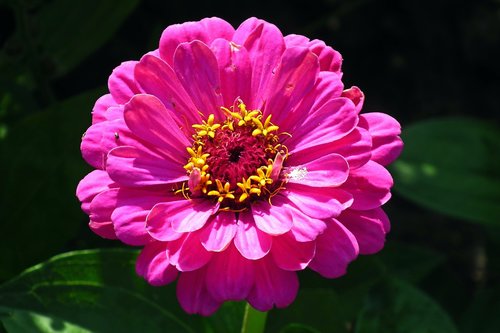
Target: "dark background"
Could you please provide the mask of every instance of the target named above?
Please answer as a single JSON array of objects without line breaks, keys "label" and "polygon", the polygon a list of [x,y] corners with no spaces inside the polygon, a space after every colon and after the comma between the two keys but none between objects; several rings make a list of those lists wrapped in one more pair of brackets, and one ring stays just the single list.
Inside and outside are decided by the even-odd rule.
[{"label": "dark background", "polygon": [[[148,51],[156,48],[162,31],[168,25],[215,15],[224,18],[235,27],[252,15],[278,25],[284,35],[294,33],[323,40],[342,54],[345,87],[359,86],[366,95],[364,111],[383,111],[401,121],[406,148],[400,162],[390,169],[395,177],[395,193],[387,208],[392,224],[386,249],[374,259],[362,257],[345,278],[326,282],[307,272],[300,275],[304,289],[318,284],[333,288],[343,300],[342,288],[359,287],[363,276],[378,275],[370,270],[376,261],[377,268],[407,282],[432,299],[454,323],[460,332],[496,332],[499,326],[500,297],[499,136],[498,125],[500,106],[500,0],[460,1],[376,1],[372,0],[274,1],[89,1],[86,6],[70,1],[4,1],[0,1],[0,231],[0,282],[9,280],[28,267],[59,253],[80,249],[122,246],[118,242],[101,240],[89,231],[74,194],[79,179],[89,170],[78,151],[81,134],[90,124],[90,112],[94,100],[104,92],[109,74],[120,62],[139,58]],[[383,323],[392,323],[383,309],[400,306],[389,290],[359,289],[371,297],[353,305],[343,329],[350,331],[363,326],[355,320],[379,318]],[[429,165],[441,175],[433,179],[422,179]],[[404,177],[408,165],[416,170],[412,182]],[[419,313],[415,307],[404,307],[391,314],[402,315],[398,311]],[[402,326],[383,326],[379,332],[395,332]],[[278,325],[271,317],[270,325]]]}]

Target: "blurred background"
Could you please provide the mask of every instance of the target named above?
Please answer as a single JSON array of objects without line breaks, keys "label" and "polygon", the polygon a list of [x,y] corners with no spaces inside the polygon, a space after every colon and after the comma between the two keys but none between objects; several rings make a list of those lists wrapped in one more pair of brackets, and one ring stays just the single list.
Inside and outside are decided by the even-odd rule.
[{"label": "blurred background", "polygon": [[[344,84],[360,86],[366,96],[364,112],[383,111],[401,121],[405,149],[400,159],[389,168],[395,179],[393,199],[385,206],[393,225],[385,249],[376,255],[361,258],[351,265],[346,276],[336,280],[325,280],[310,272],[300,272],[301,289],[296,303],[284,310],[273,310],[268,319],[268,332],[500,332],[500,11],[500,0],[453,1],[439,0],[406,1],[388,0],[231,1],[69,0],[1,0],[0,11],[0,282],[11,280],[27,268],[64,252],[102,248],[102,260],[86,261],[75,255],[70,272],[56,265],[50,272],[44,266],[22,276],[0,288],[0,332],[74,331],[72,324],[89,331],[107,331],[106,314],[96,310],[109,302],[108,315],[124,318],[121,332],[134,332],[134,323],[127,322],[126,311],[113,308],[122,295],[120,290],[141,294],[149,303],[168,310],[158,313],[136,300],[127,311],[146,316],[153,311],[163,324],[166,311],[196,331],[230,332],[239,330],[241,305],[228,303],[216,316],[206,319],[187,317],[177,306],[172,285],[160,291],[144,285],[133,273],[133,253],[109,249],[123,246],[118,242],[103,240],[91,233],[74,193],[79,180],[90,170],[79,154],[80,137],[90,124],[93,102],[105,92],[109,73],[123,61],[137,59],[157,46],[162,30],[169,25],[216,15],[236,26],[252,15],[276,24],[284,34],[296,33],[324,41],[343,55]],[[85,276],[107,291],[95,291],[93,302],[64,296],[57,291],[35,293],[35,285],[56,277],[65,281],[97,265],[101,274]],[[113,288],[118,296],[105,294]],[[126,258],[124,265],[115,263]]]}]

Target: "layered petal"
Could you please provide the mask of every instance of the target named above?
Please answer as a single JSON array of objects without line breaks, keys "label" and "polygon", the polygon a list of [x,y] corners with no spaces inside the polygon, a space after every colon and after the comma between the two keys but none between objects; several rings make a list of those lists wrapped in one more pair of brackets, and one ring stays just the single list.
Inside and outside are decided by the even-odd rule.
[{"label": "layered petal", "polygon": [[291,212],[287,204],[287,200],[279,195],[273,198],[271,203],[264,201],[255,202],[252,207],[252,212],[253,218],[258,229],[270,235],[280,235],[289,231],[293,224]]},{"label": "layered petal", "polygon": [[153,286],[161,286],[170,283],[175,280],[178,274],[177,269],[169,264],[169,261],[166,250],[166,244],[159,242],[153,242],[148,244],[143,248],[136,261],[136,273],[144,278]]},{"label": "layered petal", "polygon": [[385,236],[389,229],[389,221],[386,215],[381,208],[375,208],[377,209],[363,211],[347,210],[337,219],[355,236],[358,243],[360,254],[372,254],[378,252],[383,248],[385,241]]},{"label": "layered petal", "polygon": [[106,112],[110,107],[115,106],[118,104],[114,99],[111,94],[107,94],[102,96],[96,101],[92,110],[92,124],[95,124],[102,121],[109,120],[107,116]]},{"label": "layered petal", "polygon": [[236,218],[234,214],[225,213],[221,213],[211,217],[204,227],[198,233],[199,238],[203,246],[209,251],[219,252],[224,251],[233,239],[236,234],[238,228]]},{"label": "layered petal", "polygon": [[401,132],[401,126],[395,119],[386,114],[380,113],[367,113],[360,116],[360,126],[361,126],[368,130],[372,137],[373,144],[372,147],[372,160],[382,165],[386,165],[391,163],[398,157],[402,150],[403,146],[403,142],[399,136]]},{"label": "layered petal", "polygon": [[126,61],[119,66],[115,68],[109,78],[108,83],[108,87],[112,97],[116,102],[120,104],[124,104],[130,100],[135,94],[138,94],[142,91],[137,87],[134,76],[134,69],[138,61]]},{"label": "layered petal", "polygon": [[347,269],[348,264],[356,258],[359,252],[359,247],[355,237],[350,231],[335,219],[330,219],[328,222],[328,226],[322,235],[319,236],[316,242],[316,252],[314,258],[310,263],[309,267],[325,277],[330,278],[336,278],[345,274]]},{"label": "layered petal", "polygon": [[238,228],[234,240],[234,244],[243,257],[252,260],[257,260],[267,255],[271,249],[272,241],[272,237],[258,228],[256,226],[251,212],[246,211],[239,213]]},{"label": "layered petal", "polygon": [[209,292],[213,298],[219,301],[234,300],[242,300],[246,298],[253,287],[255,275],[254,262],[242,257],[234,245],[230,245],[224,253],[215,254],[207,267],[206,285]]},{"label": "layered petal", "polygon": [[316,246],[314,241],[306,242],[298,242],[293,233],[290,232],[274,238],[271,253],[275,263],[280,268],[284,270],[296,271],[305,269],[313,258],[315,253],[315,248]]},{"label": "layered petal", "polygon": [[187,313],[194,314],[200,314],[206,316],[213,314],[220,306],[221,302],[216,300],[208,291],[206,285],[206,269],[204,268],[190,272],[184,272],[180,274],[176,289],[177,297],[181,306]]},{"label": "layered petal", "polygon": [[195,233],[190,233],[177,240],[169,242],[167,246],[167,252],[170,264],[175,266],[180,271],[184,272],[197,270],[206,265],[214,253],[206,251],[199,241],[199,239]]},{"label": "layered petal", "polygon": [[113,239],[117,239],[111,219],[111,215],[113,211],[116,206],[116,198],[118,189],[114,188],[110,188],[112,189],[105,190],[96,195],[93,199],[90,205],[90,213],[89,215],[90,219],[89,226],[93,232],[104,238]]},{"label": "layered petal", "polygon": [[215,39],[220,38],[231,40],[234,33],[234,28],[229,23],[219,18],[213,17],[211,18],[206,18],[196,22],[188,22],[181,24],[176,24],[169,26],[164,30],[160,39],[159,53],[163,60],[172,66],[175,51],[181,43],[190,42],[196,40],[209,44]]},{"label": "layered petal", "polygon": [[81,206],[83,211],[88,214],[90,213],[90,204],[94,197],[99,193],[116,186],[116,185],[108,175],[105,171],[99,170],[94,170],[87,175],[80,181],[76,190],[76,194],[78,198],[81,202]]},{"label": "layered petal", "polygon": [[344,190],[348,192],[353,196],[354,200],[350,209],[361,210],[369,210],[379,207],[388,201],[391,196],[390,189],[394,183],[389,172],[381,165],[373,161],[370,161],[363,166],[351,172],[349,178],[341,187]]},{"label": "layered petal", "polygon": [[250,304],[256,309],[260,311],[268,311],[274,307],[282,308],[287,306],[292,303],[295,298],[298,291],[299,284],[296,272],[283,270],[277,267],[272,258],[266,257],[254,263],[255,271],[255,281],[254,286],[247,299]]},{"label": "layered petal", "polygon": [[328,154],[309,161],[303,164],[298,165],[294,163],[293,154],[288,162],[294,166],[286,168],[284,171],[286,179],[290,183],[302,184],[312,187],[333,187],[338,186],[345,182],[349,173],[349,166],[346,160],[341,155],[335,154]]}]

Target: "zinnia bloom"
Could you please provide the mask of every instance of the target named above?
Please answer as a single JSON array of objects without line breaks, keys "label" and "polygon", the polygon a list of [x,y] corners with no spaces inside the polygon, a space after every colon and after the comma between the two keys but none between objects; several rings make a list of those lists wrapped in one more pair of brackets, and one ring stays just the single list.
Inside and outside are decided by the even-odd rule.
[{"label": "zinnia bloom", "polygon": [[80,182],[77,191],[83,210],[90,215],[90,228],[100,236],[143,248],[136,263],[137,273],[156,286],[172,283],[178,276],[177,293],[180,304],[188,313],[211,314],[226,300],[246,300],[256,309],[264,311],[289,305],[298,291],[297,271],[309,268],[330,279],[345,274],[347,265],[360,254],[372,254],[382,249],[390,222],[380,206],[389,200],[392,178],[384,167],[398,156],[402,147],[399,122],[382,113],[360,113],[365,95],[356,87],[345,89],[341,80],[341,55],[323,42],[296,35],[283,36],[276,26],[255,18],[248,19],[236,29],[220,18],[208,18],[200,21],[168,26],[162,34],[158,48],[136,61],[124,62],[114,70],[108,81],[109,93],[99,98],[93,109],[92,124],[83,137],[81,148],[84,159],[96,169]]}]

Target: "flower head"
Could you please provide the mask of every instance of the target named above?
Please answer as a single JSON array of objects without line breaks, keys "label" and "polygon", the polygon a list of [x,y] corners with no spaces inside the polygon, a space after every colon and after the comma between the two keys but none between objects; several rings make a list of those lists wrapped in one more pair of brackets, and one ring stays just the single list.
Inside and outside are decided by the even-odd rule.
[{"label": "flower head", "polygon": [[261,311],[287,306],[294,300],[298,289],[297,271],[309,268],[328,278],[344,275],[347,265],[360,254],[372,254],[382,249],[389,226],[388,218],[380,207],[389,200],[392,178],[384,167],[398,156],[402,147],[399,124],[390,116],[380,113],[359,114],[365,97],[357,87],[343,89],[340,54],[322,42],[297,35],[283,36],[275,25],[255,18],[248,19],[236,29],[218,17],[166,27],[158,48],[136,61],[124,62],[112,72],[108,84],[110,93],[101,97],[94,106],[92,124],[83,137],[81,148],[84,159],[96,169],[79,182],[77,194],[90,218],[90,228],[99,235],[142,248],[136,264],[137,272],[153,285],[164,285],[178,278],[177,291],[181,306],[189,313],[212,314],[225,300],[245,300]]}]

